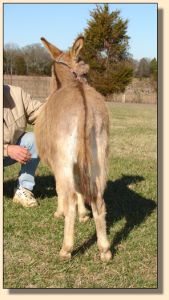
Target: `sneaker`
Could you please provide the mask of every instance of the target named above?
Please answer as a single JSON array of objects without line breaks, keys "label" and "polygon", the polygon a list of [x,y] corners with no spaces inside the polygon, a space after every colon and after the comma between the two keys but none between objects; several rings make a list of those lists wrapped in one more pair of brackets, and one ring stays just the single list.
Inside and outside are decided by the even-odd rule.
[{"label": "sneaker", "polygon": [[33,193],[27,189],[24,188],[20,186],[20,187],[16,189],[13,199],[13,202],[19,204],[20,204],[25,207],[34,207],[38,206],[38,202],[37,201],[34,197]]}]

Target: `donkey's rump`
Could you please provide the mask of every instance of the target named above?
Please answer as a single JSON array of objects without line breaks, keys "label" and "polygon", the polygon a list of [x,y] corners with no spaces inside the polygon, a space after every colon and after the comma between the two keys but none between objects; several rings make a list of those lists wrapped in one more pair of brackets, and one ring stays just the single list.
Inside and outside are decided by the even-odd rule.
[{"label": "donkey's rump", "polygon": [[78,129],[84,117],[83,103],[75,84],[73,89],[66,87],[55,92],[51,96],[48,101],[44,106],[40,114],[37,119],[35,126],[36,141],[38,150],[40,156],[43,161],[51,164],[52,160],[56,159],[59,151],[59,156],[63,154],[65,147],[68,151],[68,147],[72,145],[73,135],[77,139]]}]

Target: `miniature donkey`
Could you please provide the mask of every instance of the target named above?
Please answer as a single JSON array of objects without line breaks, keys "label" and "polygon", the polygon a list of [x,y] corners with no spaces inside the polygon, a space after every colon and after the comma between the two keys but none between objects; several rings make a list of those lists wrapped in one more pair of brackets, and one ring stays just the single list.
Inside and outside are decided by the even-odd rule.
[{"label": "miniature donkey", "polygon": [[99,247],[101,260],[106,261],[111,260],[110,246],[107,237],[105,216],[106,212],[103,198],[103,194],[106,183],[107,159],[108,155],[108,141],[109,121],[108,114],[103,97],[85,82],[79,79],[81,74],[85,73],[84,71],[87,65],[79,61],[79,53],[83,45],[84,41],[83,37],[78,37],[71,48],[68,52],[63,52],[43,38],[41,40],[50,53],[53,59],[52,75],[53,89],[47,101],[37,119],[35,126],[35,132],[38,151],[40,158],[50,166],[55,176],[58,199],[58,208],[54,217],[59,217],[63,215],[65,218],[63,246],[60,252],[60,259],[70,259],[73,246],[74,226],[76,214],[76,207],[78,207],[79,220],[84,221],[88,218],[85,203],[91,205],[96,226],[98,249]]}]

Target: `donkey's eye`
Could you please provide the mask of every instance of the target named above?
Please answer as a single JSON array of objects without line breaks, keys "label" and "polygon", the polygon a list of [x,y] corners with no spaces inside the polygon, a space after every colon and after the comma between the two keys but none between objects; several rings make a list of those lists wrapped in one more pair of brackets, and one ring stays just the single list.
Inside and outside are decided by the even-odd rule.
[{"label": "donkey's eye", "polygon": [[77,59],[77,63],[79,63],[81,61],[81,57],[79,56]]},{"label": "donkey's eye", "polygon": [[75,59],[74,57],[74,61],[75,63],[79,63],[81,60],[81,58],[80,57],[76,57]]}]

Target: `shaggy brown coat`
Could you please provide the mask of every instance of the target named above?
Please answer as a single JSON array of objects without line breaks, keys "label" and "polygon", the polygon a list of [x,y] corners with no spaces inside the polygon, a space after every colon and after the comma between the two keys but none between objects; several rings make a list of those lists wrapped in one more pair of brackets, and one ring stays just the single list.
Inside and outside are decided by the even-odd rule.
[{"label": "shaggy brown coat", "polygon": [[37,120],[35,126],[35,132],[38,150],[41,160],[45,162],[52,168],[56,181],[56,187],[58,195],[58,208],[54,217],[65,216],[64,239],[60,255],[61,259],[70,259],[73,246],[74,225],[76,213],[76,206],[78,206],[78,210],[80,221],[86,221],[88,217],[84,202],[91,204],[95,221],[99,248],[102,260],[109,260],[111,256],[110,248],[106,233],[105,211],[105,204],[103,198],[103,194],[105,187],[106,181],[108,150],[108,136],[109,120],[104,98],[84,81],[79,79],[83,73],[88,72],[88,67],[82,62],[78,62],[78,55],[83,45],[83,37],[79,37],[75,42],[71,50],[65,53],[61,51],[43,38],[41,39],[45,46],[51,54],[54,60],[52,73],[53,87],[52,91]]}]

